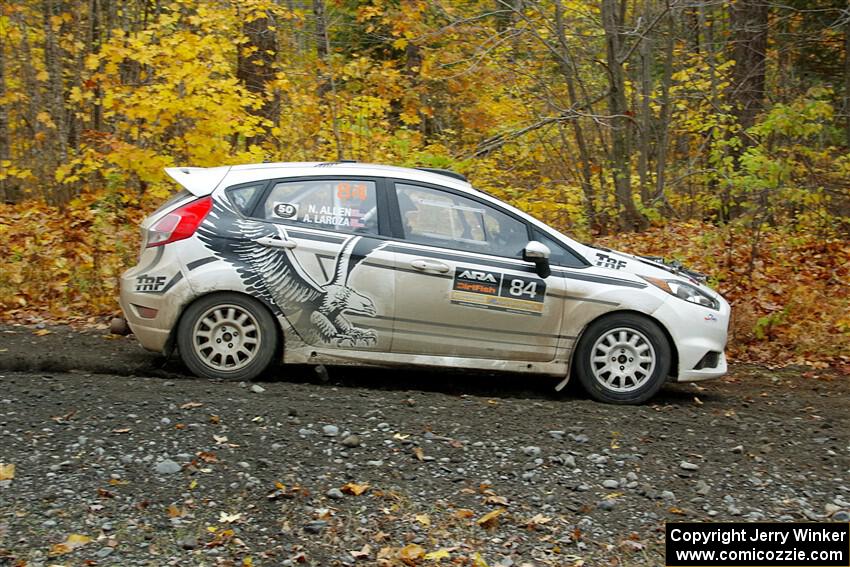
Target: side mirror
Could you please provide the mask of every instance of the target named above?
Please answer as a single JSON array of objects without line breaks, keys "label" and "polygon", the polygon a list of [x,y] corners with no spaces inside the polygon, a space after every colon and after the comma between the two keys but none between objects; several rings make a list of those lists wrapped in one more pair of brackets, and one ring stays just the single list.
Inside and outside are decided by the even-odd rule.
[{"label": "side mirror", "polygon": [[523,260],[534,263],[536,268],[536,272],[543,280],[551,275],[551,270],[549,260],[551,253],[550,249],[542,243],[537,241],[530,241],[526,246],[523,252]]}]

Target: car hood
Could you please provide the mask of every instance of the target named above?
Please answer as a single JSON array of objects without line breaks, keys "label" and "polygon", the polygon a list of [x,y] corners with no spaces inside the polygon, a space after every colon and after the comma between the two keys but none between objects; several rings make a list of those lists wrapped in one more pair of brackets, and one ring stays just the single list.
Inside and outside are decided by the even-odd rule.
[{"label": "car hood", "polygon": [[626,253],[602,247],[586,246],[587,257],[596,266],[643,276],[669,278],[671,274],[675,276],[705,289],[710,289],[706,284],[707,276],[694,270],[688,268],[677,261],[668,261],[658,256],[641,256]]}]

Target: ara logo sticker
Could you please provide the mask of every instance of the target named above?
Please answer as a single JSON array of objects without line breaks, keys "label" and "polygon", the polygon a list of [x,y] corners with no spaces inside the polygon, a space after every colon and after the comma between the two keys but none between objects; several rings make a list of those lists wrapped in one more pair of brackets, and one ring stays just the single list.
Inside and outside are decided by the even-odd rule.
[{"label": "ara logo sticker", "polygon": [[714,322],[718,321],[718,319],[714,314],[710,313],[708,313],[704,318],[705,321]]},{"label": "ara logo sticker", "polygon": [[596,265],[602,267],[618,270],[624,268],[628,263],[624,260],[619,260],[606,254],[602,253],[596,253]]},{"label": "ara logo sticker", "polygon": [[293,218],[297,215],[297,207],[295,204],[285,203],[275,203],[273,209],[274,215],[280,218],[288,219]]},{"label": "ara logo sticker", "polygon": [[498,272],[465,267],[456,267],[451,296],[451,303],[494,310],[538,315],[543,312],[546,290],[546,283],[538,278],[505,274]]},{"label": "ara logo sticker", "polygon": [[154,276],[142,275],[137,277],[136,292],[155,292],[160,291],[166,282],[166,276]]},{"label": "ara logo sticker", "polygon": [[497,279],[494,273],[490,272],[477,271],[471,270],[465,270],[458,275],[459,279],[471,280],[487,282],[492,283],[497,283]]},{"label": "ara logo sticker", "polygon": [[469,268],[465,268],[457,267],[455,274],[453,289],[475,293],[491,295],[498,295],[502,274],[497,272],[477,270]]}]

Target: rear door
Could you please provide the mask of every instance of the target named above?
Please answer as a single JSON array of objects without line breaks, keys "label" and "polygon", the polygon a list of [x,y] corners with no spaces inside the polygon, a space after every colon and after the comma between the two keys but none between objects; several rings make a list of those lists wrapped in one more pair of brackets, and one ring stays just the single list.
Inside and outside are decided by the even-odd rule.
[{"label": "rear door", "polygon": [[533,263],[522,261],[522,251],[530,239],[529,228],[525,222],[485,202],[446,188],[397,180],[390,195],[394,235],[398,239],[390,248],[395,254],[395,321],[392,351],[398,353],[467,357],[506,360],[548,361],[554,359],[559,340],[563,309],[564,279],[553,275],[545,280],[536,275]]},{"label": "rear door", "polygon": [[391,321],[394,315],[394,281],[391,270],[383,265],[392,263],[394,256],[381,236],[383,210],[386,206],[383,185],[376,179],[365,177],[342,177],[336,176],[277,180],[271,183],[262,199],[255,205],[251,217],[275,226],[277,237],[263,239],[265,245],[280,249],[285,255],[286,262],[280,267],[288,273],[278,287],[279,304],[288,320],[303,341],[314,346],[389,352],[392,340]]}]

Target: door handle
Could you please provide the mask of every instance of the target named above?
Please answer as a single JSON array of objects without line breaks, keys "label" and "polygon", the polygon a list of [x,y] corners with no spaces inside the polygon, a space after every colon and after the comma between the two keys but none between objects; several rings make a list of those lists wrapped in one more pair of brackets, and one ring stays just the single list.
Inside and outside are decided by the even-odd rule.
[{"label": "door handle", "polygon": [[410,264],[413,268],[424,271],[428,270],[435,271],[441,273],[446,273],[451,269],[448,265],[438,262],[429,261],[421,259],[417,259],[410,262]]},{"label": "door handle", "polygon": [[255,240],[258,244],[265,246],[276,248],[291,249],[296,248],[297,244],[294,240],[287,240],[276,238],[266,237],[262,237]]}]

